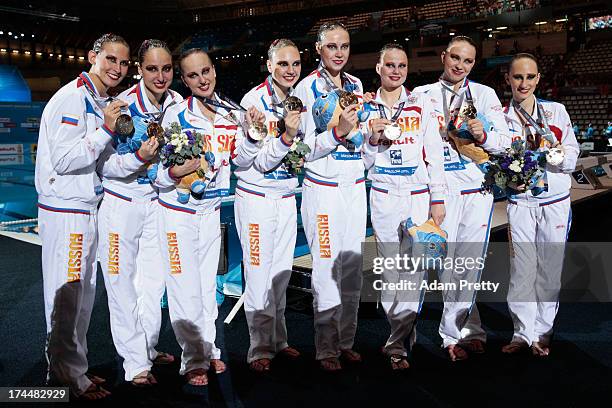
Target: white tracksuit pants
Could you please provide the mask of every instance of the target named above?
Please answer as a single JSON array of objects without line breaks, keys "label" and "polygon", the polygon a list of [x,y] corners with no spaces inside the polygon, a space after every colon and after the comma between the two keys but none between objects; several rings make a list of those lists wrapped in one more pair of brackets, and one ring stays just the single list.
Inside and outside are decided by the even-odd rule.
[{"label": "white tracksuit pants", "polygon": [[362,280],[362,243],[365,238],[367,208],[365,182],[346,186],[323,186],[305,180],[303,186],[301,212],[305,233],[313,259],[312,281],[316,355],[317,360],[339,356],[342,349],[352,349],[357,326],[357,318]]},{"label": "white tracksuit pants", "polygon": [[[448,253],[447,257],[455,260],[455,265],[459,266],[458,259],[474,259],[485,256],[489,238],[493,208],[493,194],[484,194],[479,191],[473,192],[448,194],[446,201],[446,215],[442,227],[448,234]],[[476,291],[459,288],[460,280],[466,280],[470,282],[480,282],[482,270],[478,268],[468,269],[464,267],[457,267],[453,269],[444,270],[440,274],[440,280],[444,283],[455,283],[458,290],[443,292],[444,307],[439,328],[439,333],[443,341],[443,347],[474,339],[486,342],[486,334],[482,328],[478,311],[475,303]]]},{"label": "white tracksuit pants", "polygon": [[213,211],[190,213],[162,207],[160,212],[162,252],[167,273],[166,282],[170,317],[177,341],[182,348],[181,367],[179,373],[183,375],[190,371],[200,368],[208,370],[211,358],[215,358],[214,345],[216,334],[215,322],[218,312],[216,301],[216,281],[221,245],[220,214],[219,209]]},{"label": "white tracksuit pants", "polygon": [[95,297],[96,281],[96,257],[97,235],[96,231],[97,215],[95,209],[89,211],[58,209],[52,211],[39,208],[38,215],[39,235],[42,242],[42,267],[47,338],[45,350],[48,363],[48,374],[47,379],[51,385],[64,385],[69,387],[72,393],[80,395],[92,384],[86,375],[88,370],[86,337]]},{"label": "white tracksuit pants", "polygon": [[119,355],[124,359],[125,380],[130,381],[138,374],[151,368],[152,362],[157,356],[156,348],[161,324],[161,311],[160,302],[165,286],[165,275],[162,263],[162,255],[159,242],[158,225],[159,205],[156,200],[131,198],[131,201],[106,193],[99,210],[99,258],[103,272],[108,299],[111,329],[115,346]]},{"label": "white tracksuit pants", "polygon": [[508,296],[508,305],[514,325],[513,341],[523,341],[530,345],[535,341],[548,345],[552,336],[554,320],[558,309],[558,298],[561,285],[561,276],[564,258],[565,244],[571,224],[571,201],[569,197],[562,201],[541,206],[527,206],[525,202],[519,201],[515,204],[510,203],[507,208],[511,237],[511,272]]},{"label": "white tracksuit pants", "polygon": [[296,238],[297,224],[297,216],[295,196],[274,198],[264,197],[237,190],[235,204],[235,221],[242,248],[244,270],[246,282],[244,307],[250,334],[250,346],[247,358],[248,362],[264,358],[272,358],[280,351],[288,347],[285,320],[286,289],[291,275]]},{"label": "white tracksuit pants", "polygon": [[[429,215],[430,201],[430,196],[428,192],[401,196],[370,189],[370,207],[372,224],[376,236],[378,256],[389,258],[395,258],[397,254],[404,254],[407,248],[403,245],[403,235],[401,223],[409,217],[418,225],[426,221]],[[390,354],[408,355],[404,345],[406,337],[410,339],[411,347],[416,340],[416,319],[421,307],[424,291],[416,290],[407,290],[405,291],[384,291],[381,295],[381,302],[391,328],[391,333],[384,347],[384,352]],[[413,273],[407,272],[400,272],[395,269],[383,271],[383,282],[411,281],[419,287],[426,274],[422,271]]]}]

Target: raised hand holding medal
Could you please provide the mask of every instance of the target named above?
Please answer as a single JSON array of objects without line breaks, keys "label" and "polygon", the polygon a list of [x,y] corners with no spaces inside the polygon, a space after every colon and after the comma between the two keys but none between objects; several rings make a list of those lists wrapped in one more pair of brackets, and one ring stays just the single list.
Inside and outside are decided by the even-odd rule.
[{"label": "raised hand holding medal", "polygon": [[[563,147],[556,138],[550,129],[546,115],[546,113],[540,102],[536,100],[536,104],[538,115],[538,122],[518,103],[514,99],[512,102],[513,107],[524,117],[534,130],[539,135],[550,144],[550,147],[546,153],[546,159],[549,164],[554,166],[558,166],[563,162],[565,154]],[[535,146],[536,150],[541,146]]]}]

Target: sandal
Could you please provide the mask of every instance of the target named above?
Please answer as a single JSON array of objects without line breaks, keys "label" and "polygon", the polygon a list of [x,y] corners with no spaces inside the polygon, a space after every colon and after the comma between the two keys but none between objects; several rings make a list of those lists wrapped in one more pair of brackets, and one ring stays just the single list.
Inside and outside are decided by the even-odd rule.
[{"label": "sandal", "polygon": [[460,346],[457,344],[454,344],[447,346],[446,349],[448,353],[451,360],[451,361],[455,362],[456,361],[460,361],[468,359],[468,355],[466,351]]},{"label": "sandal", "polygon": [[334,372],[342,370],[342,366],[340,361],[338,358],[334,357],[328,357],[330,358],[325,358],[319,361],[320,368],[325,371],[330,372]]},{"label": "sandal", "polygon": [[533,342],[532,346],[531,347],[532,354],[537,357],[545,357],[549,356],[550,352],[550,347],[540,342]]},{"label": "sandal", "polygon": [[400,371],[407,370],[410,366],[409,364],[406,356],[397,354],[393,354],[389,355],[391,369],[395,371]]},{"label": "sandal", "polygon": [[111,395],[111,393],[105,389],[93,383],[83,393],[77,396],[78,399],[87,401],[100,400],[105,398]]},{"label": "sandal", "polygon": [[516,354],[527,350],[529,345],[525,342],[521,341],[513,341],[508,344],[502,347],[501,352],[507,354]]},{"label": "sandal", "polygon": [[91,373],[86,373],[87,378],[94,384],[96,385],[100,385],[105,383],[106,381],[107,380],[103,378],[95,375]]},{"label": "sandal", "polygon": [[271,360],[267,358],[261,358],[263,359],[258,359],[253,361],[249,364],[249,368],[253,371],[261,373],[262,372],[266,372],[270,370],[271,362]]},{"label": "sandal", "polygon": [[186,374],[187,383],[194,386],[206,386],[208,383],[208,378],[206,373],[203,368],[199,368],[188,372]]},{"label": "sandal", "polygon": [[341,353],[340,357],[346,361],[350,363],[359,363],[363,360],[362,359],[361,355],[357,352],[351,349],[343,349],[345,350],[341,350]]},{"label": "sandal", "polygon": [[138,374],[132,379],[131,383],[133,386],[140,387],[149,387],[157,384],[157,381],[150,371],[146,370]]},{"label": "sandal", "polygon": [[480,340],[476,339],[473,339],[468,341],[460,343],[461,348],[462,348],[469,353],[480,354],[481,354],[485,353],[484,342]]},{"label": "sandal", "polygon": [[171,354],[163,352],[158,352],[157,357],[153,360],[153,364],[160,365],[166,365],[171,364],[175,361],[175,357]]},{"label": "sandal", "polygon": [[210,368],[212,368],[217,375],[226,371],[226,365],[222,360],[218,359],[211,359],[210,362]]},{"label": "sandal", "polygon": [[295,359],[299,357],[300,357],[301,353],[296,349],[292,347],[289,346],[279,351],[278,354],[288,358],[291,359]]}]

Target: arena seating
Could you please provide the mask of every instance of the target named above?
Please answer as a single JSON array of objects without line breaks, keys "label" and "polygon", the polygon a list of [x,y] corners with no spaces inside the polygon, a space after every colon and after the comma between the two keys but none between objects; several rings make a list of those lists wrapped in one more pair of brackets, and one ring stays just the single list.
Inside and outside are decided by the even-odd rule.
[{"label": "arena seating", "polygon": [[602,134],[606,129],[608,120],[610,120],[610,116],[609,112],[612,107],[612,95],[605,96],[603,95],[573,95],[560,98],[560,102],[564,104],[571,118],[573,123],[578,124],[582,133],[590,122],[595,130],[595,136]]},{"label": "arena seating", "polygon": [[566,65],[578,74],[612,73],[612,42],[598,42],[598,43],[577,51],[570,59]]}]

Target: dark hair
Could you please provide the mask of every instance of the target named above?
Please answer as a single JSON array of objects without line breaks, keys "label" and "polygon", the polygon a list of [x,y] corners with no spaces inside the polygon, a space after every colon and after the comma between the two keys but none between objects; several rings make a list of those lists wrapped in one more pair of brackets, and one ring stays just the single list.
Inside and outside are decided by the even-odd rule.
[{"label": "dark hair", "polygon": [[157,39],[146,39],[141,45],[138,51],[138,61],[141,65],[143,63],[146,53],[150,50],[156,48],[161,48],[168,52],[171,56],[171,52],[170,50],[165,42]]},{"label": "dark hair", "polygon": [[475,48],[476,52],[478,49],[477,45],[472,38],[467,36],[460,35],[458,36],[454,36],[449,42],[446,49],[448,50],[452,45],[458,42],[466,42]]},{"label": "dark hair", "polygon": [[405,49],[401,44],[393,42],[394,43],[388,43],[384,45],[381,49],[379,53],[379,60],[381,60],[382,59],[385,52],[391,50],[398,50],[402,51],[407,54]]},{"label": "dark hair", "polygon": [[539,73],[539,65],[537,60],[535,56],[529,53],[516,53],[509,62],[508,65],[508,70],[509,72],[513,64],[516,60],[522,59],[524,58],[532,60],[536,65],[536,69],[537,69]]},{"label": "dark hair", "polygon": [[182,75],[182,61],[186,58],[194,54],[200,53],[205,55],[206,56],[210,59],[209,55],[203,49],[199,48],[189,48],[191,49],[184,50],[181,54],[178,59],[178,65],[179,71]]},{"label": "dark hair", "polygon": [[331,31],[337,29],[341,29],[347,32],[348,34],[348,31],[346,27],[343,23],[339,22],[328,22],[321,24],[321,25],[318,30],[317,35],[317,42],[320,42],[319,43],[323,41],[324,35],[326,32]]},{"label": "dark hair", "polygon": [[281,48],[289,46],[297,48],[296,44],[291,40],[283,38],[279,39],[276,39],[271,43],[269,48],[267,52],[268,60],[272,60],[275,53]]},{"label": "dark hair", "polygon": [[98,38],[93,44],[92,50],[97,54],[101,52],[103,48],[106,43],[119,43],[125,45],[129,49],[129,45],[124,38],[118,35],[111,33],[107,33]]}]

